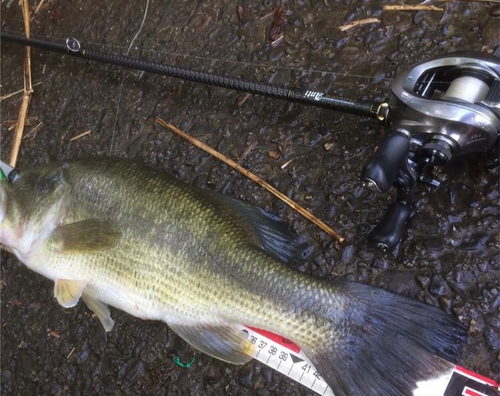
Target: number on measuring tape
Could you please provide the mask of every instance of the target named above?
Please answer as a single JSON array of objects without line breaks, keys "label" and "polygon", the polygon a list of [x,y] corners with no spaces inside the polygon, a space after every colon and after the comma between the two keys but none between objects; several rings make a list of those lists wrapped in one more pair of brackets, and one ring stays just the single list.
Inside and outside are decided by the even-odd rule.
[{"label": "number on measuring tape", "polygon": [[248,332],[248,339],[255,347],[253,357],[263,363],[316,392],[321,395],[328,396],[334,396],[332,391],[306,356],[294,343],[281,337],[274,335],[273,339],[268,338],[266,335],[260,334],[258,330],[245,327],[245,331]]}]

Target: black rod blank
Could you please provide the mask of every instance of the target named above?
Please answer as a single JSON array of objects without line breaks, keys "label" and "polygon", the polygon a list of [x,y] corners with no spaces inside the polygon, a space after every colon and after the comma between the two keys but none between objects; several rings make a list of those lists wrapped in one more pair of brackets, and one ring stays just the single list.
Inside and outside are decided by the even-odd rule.
[{"label": "black rod blank", "polygon": [[144,60],[135,59],[127,56],[108,54],[92,50],[82,49],[79,42],[73,38],[68,38],[65,45],[36,39],[27,38],[23,36],[2,32],[0,37],[2,41],[65,54],[95,61],[167,76],[224,88],[300,103],[373,118],[377,118],[379,107],[381,103],[368,101],[356,101],[336,96],[330,96],[323,93],[310,90],[291,88],[278,85],[253,81],[219,74],[204,72],[176,66],[162,64]]}]

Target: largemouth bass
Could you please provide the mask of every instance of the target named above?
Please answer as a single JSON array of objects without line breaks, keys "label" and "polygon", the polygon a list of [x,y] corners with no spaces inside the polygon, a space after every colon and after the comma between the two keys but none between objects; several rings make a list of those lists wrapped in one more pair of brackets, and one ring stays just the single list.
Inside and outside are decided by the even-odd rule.
[{"label": "largemouth bass", "polygon": [[326,281],[303,274],[282,263],[296,260],[303,247],[279,221],[257,208],[232,198],[188,186],[148,166],[120,159],[93,158],[65,162],[16,172],[0,182],[0,243],[31,269],[54,281],[54,296],[63,307],[74,307],[81,298],[101,321],[107,332],[114,327],[108,304],[140,318],[164,321],[189,344],[203,352],[230,363],[243,364],[249,361],[253,346],[245,337],[240,325],[247,325],[277,333],[293,341],[303,349],[337,396],[411,396],[417,382],[430,379],[450,369],[458,358],[467,337],[467,330],[456,318],[419,301],[371,286],[341,281]]}]

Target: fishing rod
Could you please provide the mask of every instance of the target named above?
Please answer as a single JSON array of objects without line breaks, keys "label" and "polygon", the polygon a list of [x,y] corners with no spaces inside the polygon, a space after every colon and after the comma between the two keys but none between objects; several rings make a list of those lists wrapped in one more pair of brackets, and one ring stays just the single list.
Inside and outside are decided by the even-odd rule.
[{"label": "fishing rod", "polygon": [[381,117],[384,112],[382,103],[353,100],[336,96],[331,96],[316,91],[285,87],[280,85],[258,82],[219,74],[204,72],[176,66],[162,64],[144,60],[135,59],[129,56],[110,54],[83,48],[78,40],[74,38],[68,38],[64,44],[28,38],[22,36],[1,32],[1,41],[28,46],[90,60],[176,78],[258,95],[335,110],[372,118]]},{"label": "fishing rod", "polygon": [[64,44],[28,38],[18,35],[1,32],[1,41],[41,49],[95,61],[259,95],[348,113],[376,119],[388,127],[389,133],[362,170],[361,179],[364,186],[377,193],[386,193],[394,186],[398,191],[397,200],[390,205],[381,222],[370,231],[369,238],[385,251],[394,249],[401,239],[405,225],[415,212],[413,204],[417,181],[438,187],[440,182],[433,176],[433,167],[445,165],[457,156],[479,156],[484,158],[487,166],[494,167],[499,165],[500,107],[500,48],[493,54],[472,52],[448,54],[418,64],[398,74],[391,84],[391,99],[385,102],[348,99],[315,91],[247,80],[229,76],[195,70],[86,49],[74,38],[68,38]]}]

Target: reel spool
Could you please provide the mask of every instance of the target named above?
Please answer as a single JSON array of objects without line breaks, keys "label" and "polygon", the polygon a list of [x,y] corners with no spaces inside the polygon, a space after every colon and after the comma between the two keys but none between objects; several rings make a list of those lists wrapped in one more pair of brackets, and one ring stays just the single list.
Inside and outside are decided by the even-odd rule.
[{"label": "reel spool", "polygon": [[443,166],[458,156],[480,155],[487,158],[487,166],[497,166],[499,161],[498,145],[500,133],[500,58],[490,55],[469,53],[465,54],[451,54],[422,63],[398,75],[392,85],[392,97],[389,103],[389,123],[392,133],[380,146],[365,166],[361,175],[363,185],[376,192],[385,193],[394,185],[398,190],[398,200],[390,206],[384,218],[369,234],[369,239],[376,243],[384,250],[392,250],[400,241],[405,224],[413,212],[411,204],[415,192],[417,179],[437,187],[439,183],[431,174],[433,166]]}]

